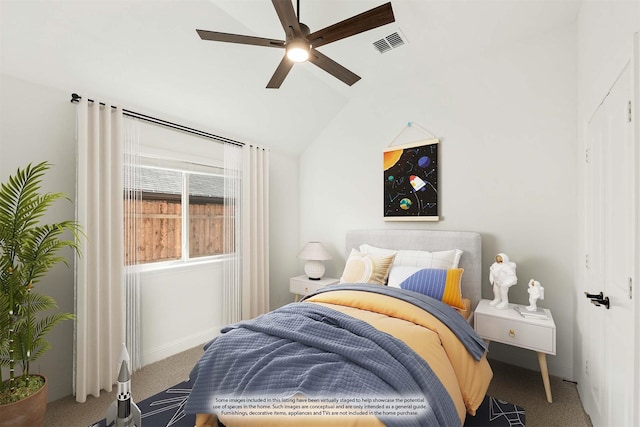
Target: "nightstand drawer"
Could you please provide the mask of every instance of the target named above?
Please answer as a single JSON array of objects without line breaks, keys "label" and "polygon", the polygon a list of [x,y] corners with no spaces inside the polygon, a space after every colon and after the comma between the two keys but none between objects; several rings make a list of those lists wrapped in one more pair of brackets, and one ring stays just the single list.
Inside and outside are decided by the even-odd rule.
[{"label": "nightstand drawer", "polygon": [[555,343],[554,329],[550,327],[545,327],[539,324],[526,323],[510,319],[506,319],[483,315],[477,315],[475,319],[475,329],[480,336],[491,341],[495,341],[550,354],[555,354],[554,341]]},{"label": "nightstand drawer", "polygon": [[290,292],[301,295],[306,295],[321,288],[323,286],[320,284],[317,285],[312,283],[308,280],[304,282],[296,280],[290,280]]},{"label": "nightstand drawer", "polygon": [[319,280],[313,280],[309,279],[305,276],[298,276],[290,279],[290,292],[299,295],[307,295],[320,289],[326,286],[338,283],[340,280],[328,277],[324,277]]}]

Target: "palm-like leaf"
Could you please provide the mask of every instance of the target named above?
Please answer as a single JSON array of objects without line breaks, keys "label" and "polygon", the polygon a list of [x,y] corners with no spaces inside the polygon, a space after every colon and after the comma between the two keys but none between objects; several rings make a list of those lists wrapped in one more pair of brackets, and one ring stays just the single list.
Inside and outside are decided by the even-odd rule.
[{"label": "palm-like leaf", "polygon": [[[16,171],[5,183],[0,184],[0,365],[8,365],[10,369],[10,379],[13,379],[14,364],[9,357],[11,345],[17,363],[22,366],[23,374],[28,375],[29,363],[37,359],[51,347],[44,337],[59,323],[74,318],[71,313],[55,313],[44,316],[44,312],[57,309],[57,305],[51,297],[35,293],[33,288],[53,266],[59,263],[69,264],[66,258],[59,251],[68,247],[79,253],[80,226],[74,221],[63,221],[53,224],[39,224],[49,207],[56,201],[69,198],[62,193],[41,193],[41,183],[46,172],[51,166],[47,161]],[[72,238],[63,238],[68,233]]]},{"label": "palm-like leaf", "polygon": [[[49,296],[35,293],[29,293],[25,304],[31,307],[29,315],[21,317],[16,321],[15,326],[16,332],[14,339],[17,344],[15,350],[14,357],[21,366],[23,371],[27,371],[30,362],[36,360],[50,348],[50,345],[44,338],[50,331],[62,321],[75,319],[73,315],[69,313],[53,313],[38,320],[37,314],[44,311],[56,309],[57,305],[54,299]],[[8,355],[4,355],[0,352],[0,365],[8,366],[9,362]]]}]

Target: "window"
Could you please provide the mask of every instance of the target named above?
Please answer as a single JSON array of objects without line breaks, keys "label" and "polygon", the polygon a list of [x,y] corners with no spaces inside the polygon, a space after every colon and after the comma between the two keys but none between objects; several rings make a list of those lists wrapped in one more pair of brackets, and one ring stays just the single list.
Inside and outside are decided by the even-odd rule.
[{"label": "window", "polygon": [[186,175],[188,179],[189,209],[189,257],[192,258],[223,254],[223,222],[225,214],[225,209],[223,196],[224,192],[224,178],[219,176],[191,173]]},{"label": "window", "polygon": [[211,172],[191,171],[153,166],[137,166],[126,172],[136,176],[125,176],[125,182],[135,182],[136,192],[125,192],[125,237],[128,233],[136,242],[125,249],[125,265],[175,261],[187,262],[192,259],[216,256],[224,254],[223,239],[223,224],[226,208],[224,202],[224,176],[211,168]]}]

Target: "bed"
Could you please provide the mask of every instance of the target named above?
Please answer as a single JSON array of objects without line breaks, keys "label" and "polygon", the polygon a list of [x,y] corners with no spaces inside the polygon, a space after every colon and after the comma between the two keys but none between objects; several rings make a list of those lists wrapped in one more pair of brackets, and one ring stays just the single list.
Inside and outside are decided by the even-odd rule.
[{"label": "bed", "polygon": [[492,375],[486,356],[486,345],[474,332],[470,323],[481,294],[481,236],[474,232],[419,230],[350,230],[346,236],[347,260],[340,284],[327,287],[296,302],[253,319],[225,327],[220,335],[205,346],[205,353],[192,372],[194,384],[184,412],[196,414],[196,426],[385,426],[463,425],[467,413],[473,415],[484,397]]}]

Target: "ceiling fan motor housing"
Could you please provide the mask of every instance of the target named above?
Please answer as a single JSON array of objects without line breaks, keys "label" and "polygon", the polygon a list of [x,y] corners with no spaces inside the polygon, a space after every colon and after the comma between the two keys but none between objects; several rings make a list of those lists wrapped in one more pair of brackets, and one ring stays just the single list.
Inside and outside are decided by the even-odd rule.
[{"label": "ceiling fan motor housing", "polygon": [[311,49],[310,43],[305,38],[299,37],[301,38],[295,38],[289,41],[285,44],[285,48],[287,56],[289,59],[295,62],[302,62],[306,61],[309,57],[309,53]]}]

